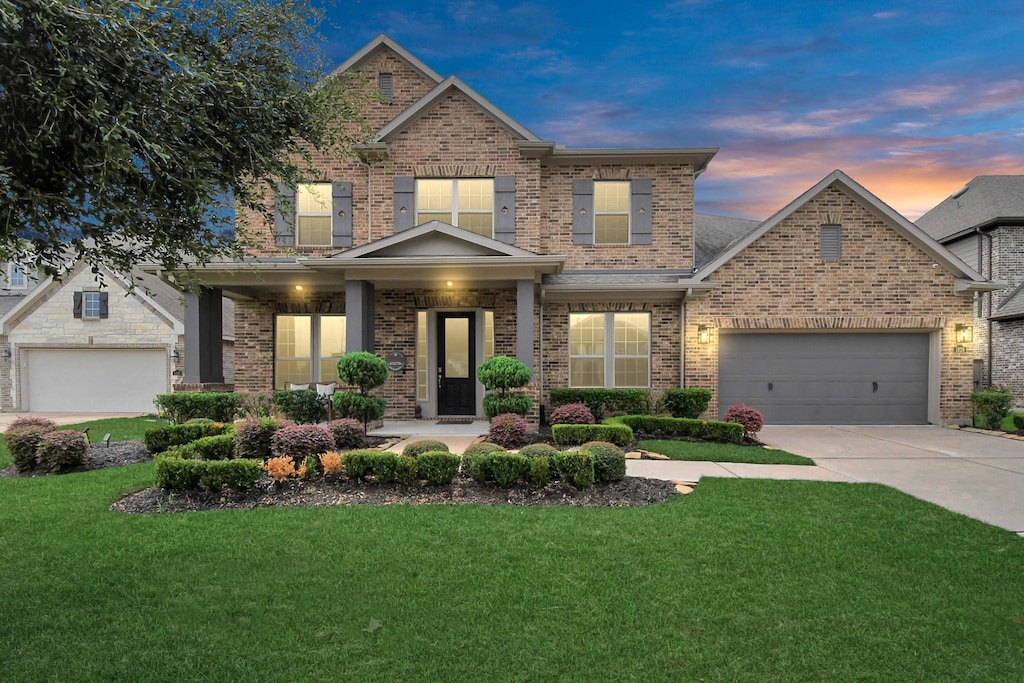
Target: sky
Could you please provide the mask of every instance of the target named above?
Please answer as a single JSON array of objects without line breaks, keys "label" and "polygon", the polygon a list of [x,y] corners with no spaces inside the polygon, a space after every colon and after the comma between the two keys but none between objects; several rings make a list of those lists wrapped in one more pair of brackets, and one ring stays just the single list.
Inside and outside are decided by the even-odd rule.
[{"label": "sky", "polygon": [[1024,174],[1024,3],[1017,0],[891,2],[824,0],[806,2],[701,0],[606,2],[451,0],[337,0],[324,31],[328,61],[338,64],[383,32],[443,76],[454,74],[541,138],[571,147],[668,147],[721,148],[695,186],[697,212],[765,219],[838,167],[912,221],[978,175]]}]

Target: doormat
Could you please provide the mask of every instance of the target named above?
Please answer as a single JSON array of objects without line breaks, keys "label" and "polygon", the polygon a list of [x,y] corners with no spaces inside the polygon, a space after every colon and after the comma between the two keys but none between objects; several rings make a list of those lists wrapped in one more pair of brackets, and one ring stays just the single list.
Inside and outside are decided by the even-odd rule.
[{"label": "doormat", "polygon": [[440,420],[435,424],[442,425],[468,425],[473,423],[475,421],[471,418],[445,418]]}]

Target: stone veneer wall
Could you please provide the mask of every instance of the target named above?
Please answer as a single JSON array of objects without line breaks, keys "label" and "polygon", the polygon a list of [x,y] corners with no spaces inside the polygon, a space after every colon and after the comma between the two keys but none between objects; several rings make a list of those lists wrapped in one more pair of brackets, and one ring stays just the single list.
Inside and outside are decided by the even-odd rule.
[{"label": "stone veneer wall", "polygon": [[[933,260],[841,191],[829,187],[711,275],[719,287],[705,297],[688,300],[686,310],[685,384],[706,387],[715,392],[707,415],[718,415],[717,392],[718,376],[717,333],[722,330],[799,330],[836,331],[899,330],[942,331],[941,353],[940,416],[943,422],[970,420],[971,415],[972,359],[970,353],[954,354],[954,325],[972,321],[972,299],[954,295],[954,277],[940,268],[932,268]],[[821,260],[819,230],[822,223],[842,224],[842,259],[836,263]],[[697,325],[712,326],[713,344],[697,344]]]}]

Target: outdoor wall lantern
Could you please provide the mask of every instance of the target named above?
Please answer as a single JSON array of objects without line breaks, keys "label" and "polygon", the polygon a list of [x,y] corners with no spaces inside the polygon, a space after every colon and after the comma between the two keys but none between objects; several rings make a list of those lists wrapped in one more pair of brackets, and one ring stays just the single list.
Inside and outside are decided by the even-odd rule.
[{"label": "outdoor wall lantern", "polygon": [[697,330],[697,335],[698,343],[703,344],[710,344],[711,334],[709,326],[705,325],[698,325]]},{"label": "outdoor wall lantern", "polygon": [[965,344],[973,341],[973,325],[957,324],[955,327],[955,337],[957,344]]},{"label": "outdoor wall lantern", "polygon": [[9,360],[12,356],[11,349],[4,347],[0,353],[0,359]]},{"label": "outdoor wall lantern", "polygon": [[175,362],[179,361],[180,357],[180,355],[177,349],[173,349],[171,353],[171,360]]}]

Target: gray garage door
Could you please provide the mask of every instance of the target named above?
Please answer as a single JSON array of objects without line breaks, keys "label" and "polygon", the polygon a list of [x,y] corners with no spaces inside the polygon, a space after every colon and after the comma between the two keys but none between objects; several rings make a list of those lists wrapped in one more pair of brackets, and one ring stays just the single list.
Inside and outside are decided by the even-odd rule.
[{"label": "gray garage door", "polygon": [[927,424],[929,339],[927,334],[816,334],[720,334],[719,374],[720,408],[723,415],[730,405],[741,403],[757,408],[769,424]]},{"label": "gray garage door", "polygon": [[22,351],[24,363],[22,373],[23,409],[38,412],[151,412],[155,410],[153,400],[157,394],[168,392],[166,351],[150,349],[33,349]]}]

